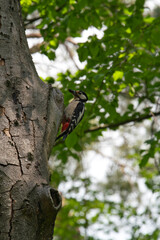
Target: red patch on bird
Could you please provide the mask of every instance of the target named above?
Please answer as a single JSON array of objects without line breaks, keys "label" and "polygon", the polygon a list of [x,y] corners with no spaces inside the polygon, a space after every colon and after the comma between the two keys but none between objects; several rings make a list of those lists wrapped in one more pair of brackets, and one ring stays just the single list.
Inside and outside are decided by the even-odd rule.
[{"label": "red patch on bird", "polygon": [[64,122],[63,124],[62,122],[62,127],[61,132],[65,131],[68,127],[70,122]]}]

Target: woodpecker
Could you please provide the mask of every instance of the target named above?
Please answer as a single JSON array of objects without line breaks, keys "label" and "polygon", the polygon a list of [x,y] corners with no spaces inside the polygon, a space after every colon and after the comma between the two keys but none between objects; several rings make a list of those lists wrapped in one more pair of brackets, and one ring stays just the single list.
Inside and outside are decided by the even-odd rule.
[{"label": "woodpecker", "polygon": [[64,141],[66,138],[74,129],[79,123],[82,119],[84,115],[85,106],[85,102],[89,99],[88,98],[85,92],[81,91],[76,91],[69,89],[69,92],[73,94],[74,96],[74,98],[65,109],[64,112],[64,117],[62,123],[62,127],[61,134],[55,139],[57,140],[62,137]]}]

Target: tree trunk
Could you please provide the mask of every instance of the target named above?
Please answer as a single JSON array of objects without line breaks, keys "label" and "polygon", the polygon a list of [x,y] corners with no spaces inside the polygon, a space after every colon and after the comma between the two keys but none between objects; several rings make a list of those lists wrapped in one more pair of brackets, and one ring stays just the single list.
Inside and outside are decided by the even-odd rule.
[{"label": "tree trunk", "polygon": [[49,175],[47,163],[51,149],[53,146],[62,115],[63,109],[63,98],[60,92],[50,86],[43,83],[39,78],[35,70],[29,51],[25,35],[21,15],[19,0],[0,0],[0,240],[47,240],[52,239],[53,233],[53,228],[56,215],[61,206],[61,198],[58,191],[49,186]]}]

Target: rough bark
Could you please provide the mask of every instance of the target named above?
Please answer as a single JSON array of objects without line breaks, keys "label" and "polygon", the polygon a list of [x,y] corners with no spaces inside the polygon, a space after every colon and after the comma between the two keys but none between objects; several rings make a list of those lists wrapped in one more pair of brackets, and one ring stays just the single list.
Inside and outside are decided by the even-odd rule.
[{"label": "rough bark", "polygon": [[24,33],[24,29],[21,17],[20,5],[18,0],[0,0],[0,240],[47,240],[52,239],[53,233],[53,227],[56,215],[61,206],[61,198],[57,190],[53,189],[49,186],[49,174],[47,164],[48,158],[55,139],[62,115],[63,107],[63,98],[60,92],[50,86],[43,83],[39,78],[35,70],[29,51]]}]

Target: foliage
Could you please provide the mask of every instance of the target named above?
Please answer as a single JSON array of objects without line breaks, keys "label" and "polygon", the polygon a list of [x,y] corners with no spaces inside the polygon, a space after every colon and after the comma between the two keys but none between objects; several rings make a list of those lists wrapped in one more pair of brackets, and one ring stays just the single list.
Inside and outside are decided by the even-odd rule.
[{"label": "foliage", "polygon": [[[65,170],[68,164],[73,161],[77,160],[77,164],[79,164],[83,151],[89,147],[92,143],[99,141],[99,137],[103,136],[103,132],[107,129],[117,130],[121,126],[131,123],[137,123],[149,118],[150,124],[149,128],[152,130],[152,138],[146,141],[145,149],[140,149],[136,142],[133,146],[132,153],[126,154],[125,158],[139,163],[141,169],[139,173],[146,181],[146,186],[152,191],[158,191],[157,177],[160,172],[159,167],[159,145],[160,133],[157,129],[159,110],[159,98],[160,86],[159,82],[160,74],[159,68],[160,56],[159,52],[160,44],[160,17],[153,18],[144,13],[144,0],[136,0],[133,4],[120,0],[96,0],[92,1],[80,0],[55,1],[47,0],[36,0],[29,4],[24,0],[22,0],[22,6],[24,21],[27,27],[32,24],[38,28],[45,42],[41,47],[41,53],[46,54],[48,58],[54,60],[55,56],[55,51],[59,45],[65,42],[68,37],[74,38],[80,36],[83,30],[90,28],[96,28],[104,32],[102,38],[95,34],[88,37],[87,41],[79,43],[77,52],[81,62],[86,62],[85,68],[73,74],[69,71],[65,73],[59,73],[58,78],[54,81],[60,81],[65,98],[65,104],[67,104],[71,96],[68,92],[68,88],[75,89],[80,89],[86,91],[90,101],[86,105],[86,111],[84,119],[66,141],[57,143],[52,152],[56,159],[57,164],[52,177],[54,184],[62,184],[67,181],[72,183],[65,197],[65,203],[60,215],[58,217],[57,229],[55,231],[55,239],[96,239],[96,236],[86,231],[95,222],[100,223],[95,227],[106,229],[105,234],[109,234],[111,231],[118,232],[122,225],[125,226],[130,225],[130,235],[127,239],[158,239],[160,235],[156,220],[157,218],[151,211],[146,205],[143,212],[139,213],[138,204],[134,207],[120,194],[120,201],[117,203],[108,199],[108,195],[109,189],[120,188],[120,193],[123,192],[116,181],[106,185],[100,190],[104,193],[99,198],[99,186],[92,186],[91,180],[82,178],[80,170],[78,177]],[[114,179],[123,179],[124,187],[130,197],[132,193],[131,185],[119,174],[119,170],[112,172]],[[145,234],[140,226],[149,218],[154,227],[150,232]],[[81,185],[85,192],[84,198],[79,200],[79,190]],[[118,217],[122,224],[116,224],[113,219],[114,214]],[[135,191],[140,191],[134,182]],[[54,82],[50,76],[46,81]],[[78,187],[71,186],[77,183]],[[134,223],[131,221],[134,215]]]}]

